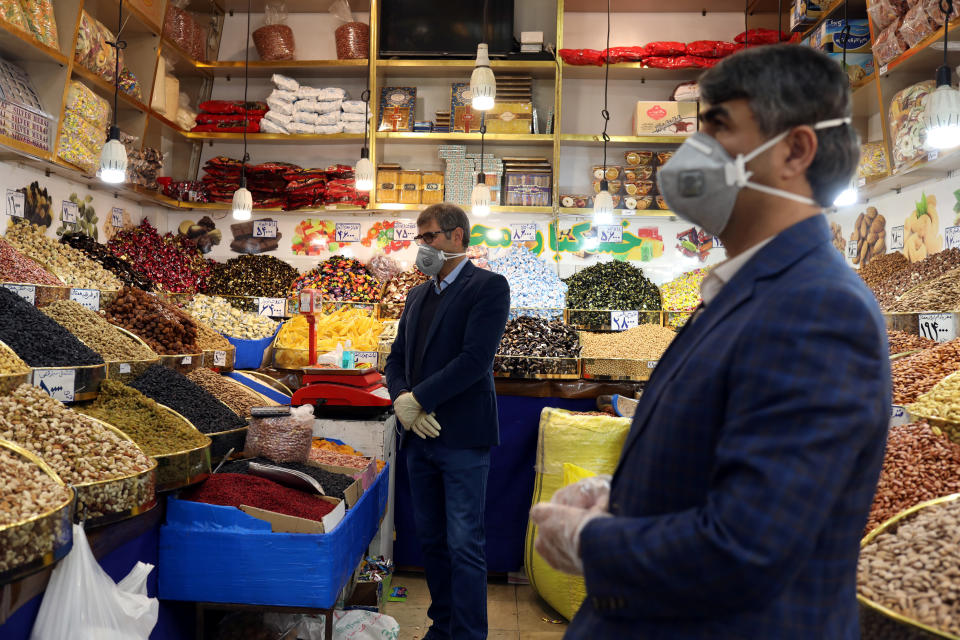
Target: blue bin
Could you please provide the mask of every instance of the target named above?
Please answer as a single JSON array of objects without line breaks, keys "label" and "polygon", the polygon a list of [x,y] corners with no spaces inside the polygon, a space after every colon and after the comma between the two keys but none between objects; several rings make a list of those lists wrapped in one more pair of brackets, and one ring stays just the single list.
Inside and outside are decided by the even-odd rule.
[{"label": "blue bin", "polygon": [[272,335],[262,339],[252,340],[240,339],[229,336],[225,336],[236,349],[234,369],[259,369],[263,360],[265,350],[270,346],[279,328],[279,324],[276,332]]}]

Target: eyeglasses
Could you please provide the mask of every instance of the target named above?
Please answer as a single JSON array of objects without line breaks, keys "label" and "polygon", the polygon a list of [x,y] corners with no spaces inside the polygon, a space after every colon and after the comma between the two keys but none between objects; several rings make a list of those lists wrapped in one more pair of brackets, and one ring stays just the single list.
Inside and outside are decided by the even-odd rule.
[{"label": "eyeglasses", "polygon": [[440,231],[434,232],[425,232],[414,237],[413,240],[419,244],[432,244],[434,240],[442,234],[446,234],[448,238],[450,233],[456,229],[441,229]]}]

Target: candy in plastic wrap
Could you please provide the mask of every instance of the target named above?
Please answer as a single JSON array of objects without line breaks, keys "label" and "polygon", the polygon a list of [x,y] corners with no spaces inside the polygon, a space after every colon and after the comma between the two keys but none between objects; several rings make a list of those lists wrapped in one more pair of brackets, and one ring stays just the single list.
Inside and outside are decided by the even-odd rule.
[{"label": "candy in plastic wrap", "polygon": [[56,21],[53,9],[52,0],[20,0],[27,24],[36,39],[43,44],[52,48],[59,50],[58,34]]},{"label": "candy in plastic wrap", "polygon": [[393,258],[381,253],[378,253],[372,257],[367,267],[371,274],[381,282],[387,282],[402,270],[398,262]]},{"label": "candy in plastic wrap", "polygon": [[892,144],[893,164],[896,169],[910,164],[926,156],[927,151],[925,147],[926,129],[924,122],[926,96],[935,89],[935,82],[930,80],[915,84],[897,93],[891,103],[889,111],[889,119]]},{"label": "candy in plastic wrap", "polygon": [[903,19],[899,30],[899,34],[909,49],[915,46],[933,32],[937,27],[932,18],[928,14],[922,2],[917,2],[907,13]]},{"label": "candy in plastic wrap", "polygon": [[907,2],[904,0],[872,0],[868,5],[867,11],[877,30],[883,30],[895,22],[907,12]]},{"label": "candy in plastic wrap", "polygon": [[885,65],[895,59],[907,49],[907,45],[899,31],[901,22],[899,19],[881,32],[873,46],[873,51],[877,63],[881,66]]},{"label": "candy in plastic wrap", "polygon": [[[81,18],[78,30],[75,52],[75,60],[89,70],[111,83],[115,81],[116,48],[108,43],[115,41],[113,33],[103,24],[91,16],[85,10],[81,12]],[[120,58],[120,67],[124,66],[124,57],[121,51]]]},{"label": "candy in plastic wrap", "polygon": [[882,141],[875,142],[866,142],[861,145],[861,155],[860,162],[858,166],[858,177],[866,179],[875,176],[887,174],[887,165],[885,149]]},{"label": "candy in plastic wrap", "polygon": [[4,21],[25,31],[29,30],[22,8],[20,4],[19,0],[0,0],[0,16]]},{"label": "candy in plastic wrap", "polygon": [[76,166],[89,173],[93,172],[98,159],[99,149],[95,151],[82,144],[76,139],[72,138],[70,134],[65,131],[60,137],[59,142],[58,156],[62,159]]},{"label": "candy in plastic wrap", "polygon": [[76,113],[89,122],[101,129],[109,122],[111,111],[109,103],[80,82],[72,81],[68,93],[66,108]]},{"label": "candy in plastic wrap", "polygon": [[105,144],[106,136],[102,127],[98,127],[85,119],[81,115],[75,111],[69,109],[64,112],[63,132],[81,144],[89,148],[100,148]]}]

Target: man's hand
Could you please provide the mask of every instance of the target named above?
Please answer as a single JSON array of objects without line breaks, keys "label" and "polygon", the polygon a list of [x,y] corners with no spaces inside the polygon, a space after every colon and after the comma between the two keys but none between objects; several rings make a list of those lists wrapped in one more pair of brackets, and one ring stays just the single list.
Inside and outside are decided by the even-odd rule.
[{"label": "man's hand", "polygon": [[411,428],[411,430],[423,439],[439,437],[441,426],[432,414],[428,414],[421,412],[420,416],[417,418]]},{"label": "man's hand", "polygon": [[555,492],[550,503],[586,509],[595,508],[604,511],[608,510],[611,476],[607,475],[602,475],[585,478],[575,483],[562,488]]},{"label": "man's hand", "polygon": [[610,514],[600,509],[586,509],[551,503],[541,503],[533,506],[530,513],[531,519],[538,528],[535,549],[554,569],[573,575],[583,575],[583,564],[580,555],[580,545],[579,540],[583,527],[592,520],[599,517],[610,517]]},{"label": "man's hand", "polygon": [[411,392],[405,392],[396,398],[394,402],[394,410],[397,418],[407,430],[411,430],[417,419],[423,412],[422,407]]}]

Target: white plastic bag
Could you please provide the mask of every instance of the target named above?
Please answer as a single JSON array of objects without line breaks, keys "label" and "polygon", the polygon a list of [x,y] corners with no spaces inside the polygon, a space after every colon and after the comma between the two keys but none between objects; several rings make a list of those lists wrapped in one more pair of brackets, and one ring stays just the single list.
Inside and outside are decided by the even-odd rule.
[{"label": "white plastic bag", "polygon": [[392,640],[398,637],[400,627],[397,621],[388,615],[362,610],[351,610],[345,611],[335,610],[334,615],[334,640]]},{"label": "white plastic bag", "polygon": [[73,546],[70,552],[54,569],[31,634],[31,640],[147,640],[158,619],[159,603],[157,599],[147,597],[146,580],[154,565],[138,563],[119,584],[115,584],[97,563],[81,526],[73,524]]}]

